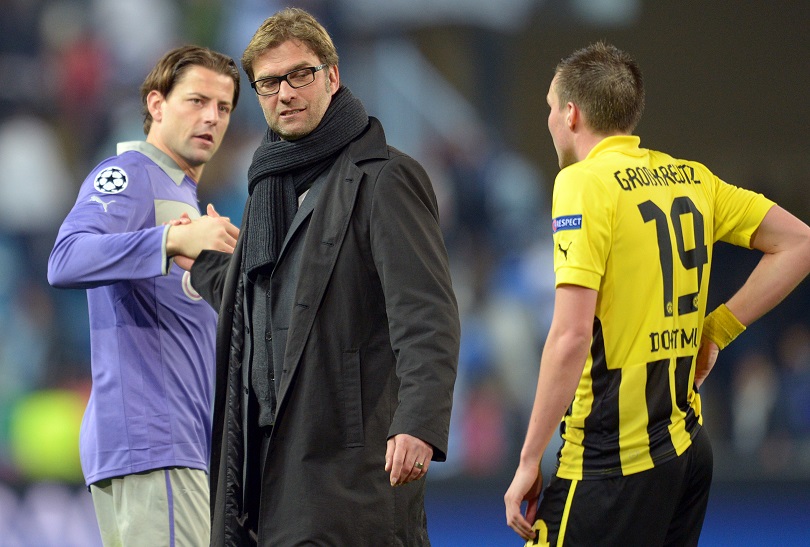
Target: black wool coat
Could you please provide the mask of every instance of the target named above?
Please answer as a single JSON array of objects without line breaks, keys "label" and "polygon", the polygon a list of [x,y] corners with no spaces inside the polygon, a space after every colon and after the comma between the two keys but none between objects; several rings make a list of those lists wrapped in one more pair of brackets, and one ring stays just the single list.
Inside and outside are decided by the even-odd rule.
[{"label": "black wool coat", "polygon": [[[387,144],[381,125],[372,117],[369,128],[339,155],[317,200],[307,229],[289,235],[285,245],[302,245],[299,279],[294,280],[294,305],[289,321],[282,377],[276,379],[277,402],[275,422],[261,482],[261,503],[258,518],[258,545],[268,546],[310,545],[368,547],[429,545],[424,508],[425,479],[393,488],[384,469],[387,438],[405,432],[433,445],[435,461],[445,460],[460,337],[458,310],[451,283],[447,254],[440,229],[435,195],[428,176],[416,161]],[[203,251],[192,269],[192,284],[219,312],[211,474],[212,545],[247,545],[257,540],[245,530],[246,513],[243,465],[246,450],[255,454],[261,440],[253,431],[243,431],[242,363],[228,363],[233,344],[241,342],[232,332],[234,297],[241,270],[242,233],[234,255]],[[284,275],[285,248],[272,275]]]}]

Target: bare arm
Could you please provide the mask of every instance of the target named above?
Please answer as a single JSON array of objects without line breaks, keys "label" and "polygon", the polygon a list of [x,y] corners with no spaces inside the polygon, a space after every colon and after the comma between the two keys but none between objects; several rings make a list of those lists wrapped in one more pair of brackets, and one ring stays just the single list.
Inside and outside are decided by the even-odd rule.
[{"label": "bare arm", "polygon": [[767,214],[752,238],[752,247],[761,251],[765,254],[742,287],[727,303],[730,310],[743,325],[749,325],[776,306],[810,273],[810,227],[806,224],[779,206],[774,206]]},{"label": "bare arm", "polygon": [[[726,304],[729,310],[743,325],[748,326],[772,309],[786,297],[810,272],[810,227],[806,224],[779,206],[774,206],[769,211],[752,237],[751,246],[763,252],[763,257],[738,292],[733,295]],[[704,336],[698,357],[695,380],[698,388],[708,375],[716,360],[719,350],[715,344]]]},{"label": "bare arm", "polygon": [[[542,355],[536,395],[528,429],[520,457],[520,462],[514,478],[504,498],[506,509],[507,524],[526,540],[533,538],[535,533],[531,530],[542,485],[540,462],[542,455],[574,397],[590,347],[597,294],[594,290],[572,285],[561,285],[556,289],[554,313],[550,329]],[[525,517],[521,514],[520,505],[525,500],[528,504]]]}]

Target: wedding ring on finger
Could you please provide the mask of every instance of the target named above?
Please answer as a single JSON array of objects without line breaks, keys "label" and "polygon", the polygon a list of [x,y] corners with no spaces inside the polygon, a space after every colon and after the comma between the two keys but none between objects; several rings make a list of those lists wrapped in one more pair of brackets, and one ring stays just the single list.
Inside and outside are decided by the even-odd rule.
[{"label": "wedding ring on finger", "polygon": [[415,462],[414,465],[414,467],[420,470],[422,470],[424,467],[424,463],[419,462]]}]

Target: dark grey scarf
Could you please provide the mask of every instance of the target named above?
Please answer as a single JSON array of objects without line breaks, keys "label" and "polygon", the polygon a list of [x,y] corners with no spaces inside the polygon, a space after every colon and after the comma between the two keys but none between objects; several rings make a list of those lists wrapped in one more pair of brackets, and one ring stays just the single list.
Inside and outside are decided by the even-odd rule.
[{"label": "dark grey scarf", "polygon": [[249,193],[245,225],[245,239],[244,270],[248,275],[265,266],[273,267],[277,261],[280,250],[298,207],[298,197],[306,191],[320,174],[332,165],[338,153],[368,127],[368,116],[360,100],[354,97],[348,88],[342,86],[335,94],[320,123],[311,133],[295,141],[283,141],[269,127],[263,141],[254,154],[248,173]]}]

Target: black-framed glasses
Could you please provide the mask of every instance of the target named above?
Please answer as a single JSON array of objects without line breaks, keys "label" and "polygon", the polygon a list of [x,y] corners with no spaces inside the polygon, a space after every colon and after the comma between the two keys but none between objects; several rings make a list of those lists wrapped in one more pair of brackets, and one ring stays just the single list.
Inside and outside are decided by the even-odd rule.
[{"label": "black-framed glasses", "polygon": [[250,82],[251,86],[258,95],[265,96],[273,95],[279,93],[281,82],[286,81],[293,88],[300,88],[311,84],[315,79],[315,73],[327,67],[327,64],[322,64],[316,67],[307,67],[296,69],[280,76],[274,76],[263,78]]}]

